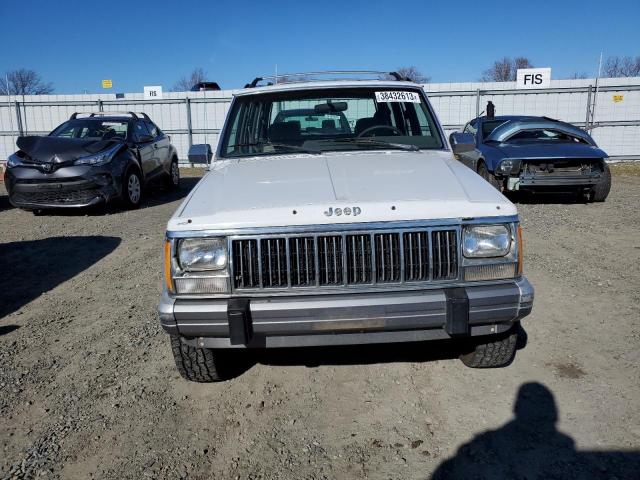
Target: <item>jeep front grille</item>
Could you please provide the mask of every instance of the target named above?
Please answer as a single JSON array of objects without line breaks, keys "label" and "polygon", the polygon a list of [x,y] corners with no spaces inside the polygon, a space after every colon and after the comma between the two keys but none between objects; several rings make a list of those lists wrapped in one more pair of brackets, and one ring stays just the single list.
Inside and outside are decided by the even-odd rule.
[{"label": "jeep front grille", "polygon": [[260,281],[258,265],[258,255],[257,240],[240,240],[234,242],[233,249],[233,262],[236,273],[234,286],[237,288],[254,288],[260,285]]},{"label": "jeep front grille", "polygon": [[375,235],[375,253],[376,263],[375,265],[377,282],[399,282],[401,277],[399,239],[400,233],[384,233]]},{"label": "jeep front grille", "polygon": [[458,273],[457,270],[458,261],[457,254],[457,239],[455,231],[436,231],[432,233],[433,280],[443,280],[456,278]]},{"label": "jeep front grille", "polygon": [[315,241],[314,237],[293,237],[289,239],[289,256],[291,268],[291,286],[311,286],[315,285]]},{"label": "jeep front grille", "polygon": [[317,238],[317,252],[319,268],[319,285],[339,285],[343,284],[343,240],[342,236],[321,236]]},{"label": "jeep front grille", "polygon": [[368,234],[359,234],[355,235],[347,235],[346,241],[347,284],[366,284],[371,283],[372,279],[371,248],[371,236]]},{"label": "jeep front grille", "polygon": [[315,233],[266,237],[233,239],[231,243],[232,273],[234,289],[282,289],[306,287],[327,287],[455,280],[458,276],[458,229],[424,229],[375,233],[364,232],[327,234]]},{"label": "jeep front grille", "polygon": [[[420,281],[427,280],[429,276],[429,240],[427,232],[410,232],[403,235],[405,256],[404,260],[405,270],[405,276],[408,281]],[[433,232],[434,234],[441,232]]]}]

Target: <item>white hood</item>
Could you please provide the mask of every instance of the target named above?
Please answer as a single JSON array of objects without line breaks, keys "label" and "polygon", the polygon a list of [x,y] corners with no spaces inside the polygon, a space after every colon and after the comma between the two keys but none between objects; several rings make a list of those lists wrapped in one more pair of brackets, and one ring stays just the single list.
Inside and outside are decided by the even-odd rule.
[{"label": "white hood", "polygon": [[[365,152],[327,152],[321,155],[298,154],[257,157],[214,162],[211,171],[207,172],[169,222],[168,231],[285,226],[408,220],[456,219],[466,217],[514,216],[518,213],[512,203],[475,173],[452,158],[450,152],[369,151]],[[325,215],[330,207],[334,209],[347,207],[360,209],[360,215]]]}]

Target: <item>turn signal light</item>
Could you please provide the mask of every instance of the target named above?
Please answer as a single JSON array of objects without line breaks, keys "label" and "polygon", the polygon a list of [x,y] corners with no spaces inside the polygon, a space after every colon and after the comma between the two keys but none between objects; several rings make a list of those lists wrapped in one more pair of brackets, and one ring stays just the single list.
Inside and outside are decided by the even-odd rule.
[{"label": "turn signal light", "polygon": [[164,263],[164,271],[165,285],[169,293],[174,293],[174,286],[172,277],[171,266],[171,244],[169,240],[165,240]]},{"label": "turn signal light", "polygon": [[517,272],[517,276],[522,275],[523,271],[523,246],[521,228],[520,224],[518,224],[517,229],[517,237],[518,255]]}]

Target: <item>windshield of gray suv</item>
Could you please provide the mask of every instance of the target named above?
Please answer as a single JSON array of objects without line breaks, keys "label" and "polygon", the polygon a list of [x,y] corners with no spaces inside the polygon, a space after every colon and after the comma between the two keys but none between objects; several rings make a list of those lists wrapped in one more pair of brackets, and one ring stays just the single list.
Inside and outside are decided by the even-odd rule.
[{"label": "windshield of gray suv", "polygon": [[115,139],[126,140],[127,136],[128,125],[128,121],[108,120],[80,119],[70,120],[62,124],[49,134],[51,136],[91,140],[102,140]]},{"label": "windshield of gray suv", "polygon": [[325,151],[390,149],[406,150],[443,149],[443,142],[431,109],[418,89],[402,88],[361,88],[292,91],[240,96],[236,98],[223,135],[220,152],[223,158],[300,152],[309,153],[321,153]]}]

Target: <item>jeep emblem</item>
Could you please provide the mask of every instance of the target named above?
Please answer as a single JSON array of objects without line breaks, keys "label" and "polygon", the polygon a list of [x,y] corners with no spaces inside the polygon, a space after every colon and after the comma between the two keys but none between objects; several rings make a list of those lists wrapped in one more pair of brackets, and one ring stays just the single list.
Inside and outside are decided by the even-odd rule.
[{"label": "jeep emblem", "polygon": [[325,215],[329,217],[333,216],[349,215],[357,216],[361,214],[361,207],[351,207],[337,208],[329,207],[327,211],[324,212]]}]

